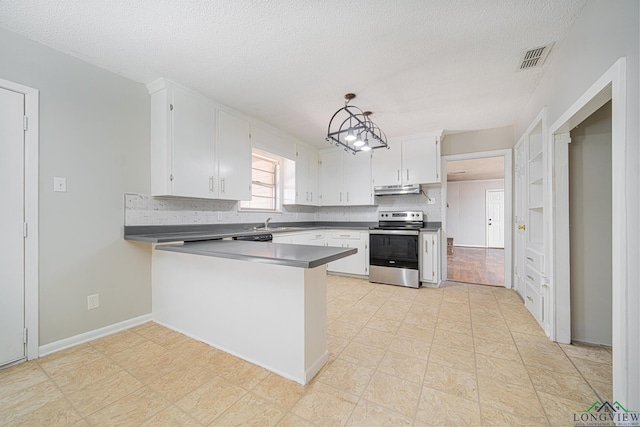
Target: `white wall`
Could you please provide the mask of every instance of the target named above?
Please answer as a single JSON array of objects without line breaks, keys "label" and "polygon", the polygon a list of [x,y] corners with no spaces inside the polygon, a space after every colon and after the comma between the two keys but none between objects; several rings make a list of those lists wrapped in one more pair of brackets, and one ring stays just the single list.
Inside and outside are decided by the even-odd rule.
[{"label": "white wall", "polygon": [[602,107],[571,132],[571,142],[569,146],[569,191],[570,223],[571,329],[572,339],[596,344],[612,345],[612,289],[611,285],[612,269],[612,202],[611,198],[612,180],[611,150],[612,130],[611,102]]},{"label": "white wall", "polygon": [[447,186],[447,237],[454,237],[454,246],[471,246],[486,247],[486,191],[494,189],[504,189],[504,180],[480,180],[476,181],[448,181]]},{"label": "white wall", "polygon": [[515,126],[515,136],[519,137],[544,106],[548,106],[548,123],[553,123],[602,75],[621,57],[626,57],[626,145],[625,149],[626,163],[627,202],[626,211],[628,237],[626,246],[627,270],[622,276],[625,282],[627,311],[628,315],[625,323],[629,326],[629,334],[624,338],[628,344],[629,372],[620,371],[627,377],[628,389],[623,391],[627,395],[616,398],[626,399],[626,407],[640,408],[640,309],[640,288],[637,281],[640,276],[640,233],[638,223],[640,215],[639,203],[640,197],[638,172],[640,168],[639,122],[640,112],[639,104],[640,62],[640,3],[636,0],[588,0],[571,30],[556,52],[552,52],[548,69],[530,100],[517,119]]},{"label": "white wall", "polygon": [[515,144],[513,125],[503,127],[447,134],[443,139],[441,150],[441,156],[461,154],[507,149],[511,149]]},{"label": "white wall", "polygon": [[[150,265],[150,245],[133,244],[122,239],[123,192],[149,192],[149,102],[147,90],[144,86],[24,38],[0,28],[0,78],[40,90],[40,174],[39,193],[40,258],[39,309],[40,346],[151,312]],[[67,177],[67,193],[53,193],[53,176]],[[87,295],[100,293],[100,308],[87,312]]]}]

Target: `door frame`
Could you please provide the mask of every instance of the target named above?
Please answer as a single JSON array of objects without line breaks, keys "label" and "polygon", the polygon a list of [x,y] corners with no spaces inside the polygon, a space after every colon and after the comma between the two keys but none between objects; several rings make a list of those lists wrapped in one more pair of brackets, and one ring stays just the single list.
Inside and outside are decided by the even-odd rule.
[{"label": "door frame", "polygon": [[[513,178],[512,173],[513,149],[502,149],[487,151],[441,156],[442,165],[441,169],[442,173],[442,192],[443,202],[441,206],[442,227],[446,234],[447,226],[446,222],[447,208],[447,181],[446,174],[448,161],[452,161],[500,157],[504,157],[504,192],[505,196],[504,229],[505,254],[504,255],[504,284],[505,288],[512,288],[512,252],[513,248],[512,235],[512,227],[507,225],[512,223],[512,201],[513,191],[512,182]],[[447,258],[446,249],[446,236],[443,236],[444,243],[441,250],[441,257],[444,261],[443,276],[442,281],[446,280],[446,262]]]},{"label": "door frame", "polygon": [[39,90],[6,80],[0,78],[0,87],[25,95],[25,111],[28,125],[25,134],[24,173],[24,213],[28,231],[25,240],[24,272],[25,300],[25,327],[27,331],[27,342],[26,355],[28,361],[39,357],[39,333],[38,324],[39,296],[38,292],[39,276],[38,270],[39,262],[38,248],[39,236],[38,224],[39,170]]},{"label": "door frame", "polygon": [[502,220],[503,224],[503,249],[504,247],[504,230],[507,225],[504,221],[504,208],[505,202],[504,189],[489,189],[485,191],[485,245],[487,249],[492,248],[496,248],[489,245],[489,228],[488,221],[489,209],[488,211],[489,205],[489,194],[499,192],[503,193],[503,216]]},{"label": "door frame", "polygon": [[630,311],[628,295],[630,290],[630,282],[627,276],[628,266],[627,254],[629,250],[627,228],[626,135],[627,102],[626,97],[626,57],[618,60],[549,127],[550,154],[551,164],[547,172],[552,179],[554,188],[552,232],[554,243],[551,247],[552,255],[550,259],[554,288],[552,305],[555,316],[555,321],[551,331],[553,340],[568,344],[571,340],[570,310],[569,211],[568,143],[570,143],[569,132],[611,99],[612,105],[612,188],[616,189],[612,194],[612,287],[613,319],[612,343],[615,350],[613,354],[613,384],[614,400],[628,402],[630,385],[629,342],[630,329],[627,321]]}]

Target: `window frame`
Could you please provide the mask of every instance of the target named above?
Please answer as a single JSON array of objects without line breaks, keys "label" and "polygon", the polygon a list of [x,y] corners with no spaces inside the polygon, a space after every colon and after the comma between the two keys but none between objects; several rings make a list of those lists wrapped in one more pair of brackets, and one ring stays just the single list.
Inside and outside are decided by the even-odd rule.
[{"label": "window frame", "polygon": [[[251,164],[252,178],[252,200],[248,201],[240,201],[238,205],[238,210],[244,212],[281,212],[282,208],[282,190],[281,169],[282,161],[281,157],[265,151],[254,148],[252,148],[252,160]],[[274,183],[270,184],[255,180],[253,174],[254,170],[260,170],[261,172],[272,173],[272,172],[254,167],[254,160],[255,158],[269,162],[274,165],[274,169],[273,173]],[[269,199],[273,200],[271,208],[258,208],[249,206],[256,197],[263,199]],[[272,188],[273,197],[269,197],[256,196],[254,193],[254,186],[259,186],[265,188]]]}]

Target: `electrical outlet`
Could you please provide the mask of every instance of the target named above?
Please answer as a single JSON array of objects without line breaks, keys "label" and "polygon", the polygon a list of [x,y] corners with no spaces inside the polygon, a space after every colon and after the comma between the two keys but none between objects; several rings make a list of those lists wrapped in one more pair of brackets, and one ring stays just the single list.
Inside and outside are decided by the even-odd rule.
[{"label": "electrical outlet", "polygon": [[95,295],[91,295],[87,296],[88,311],[89,310],[95,309],[99,307],[99,294],[93,294]]}]

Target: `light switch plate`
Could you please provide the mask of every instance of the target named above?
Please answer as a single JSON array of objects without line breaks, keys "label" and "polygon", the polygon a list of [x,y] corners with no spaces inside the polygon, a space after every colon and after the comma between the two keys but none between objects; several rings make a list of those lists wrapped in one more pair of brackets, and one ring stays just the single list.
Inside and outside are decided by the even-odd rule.
[{"label": "light switch plate", "polygon": [[66,178],[62,177],[54,177],[54,192],[65,192],[67,191]]}]

